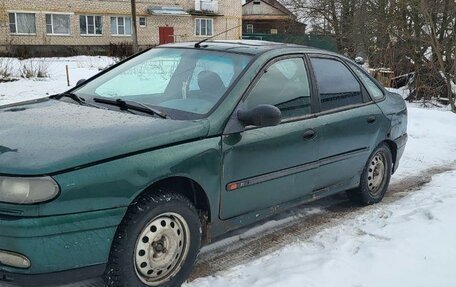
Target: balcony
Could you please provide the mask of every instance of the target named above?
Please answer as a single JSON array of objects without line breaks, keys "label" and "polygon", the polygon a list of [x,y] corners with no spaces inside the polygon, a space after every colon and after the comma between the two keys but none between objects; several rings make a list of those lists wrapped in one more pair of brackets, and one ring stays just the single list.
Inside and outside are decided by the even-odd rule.
[{"label": "balcony", "polygon": [[214,0],[195,0],[195,8],[192,14],[201,15],[219,15],[219,5],[218,1]]}]

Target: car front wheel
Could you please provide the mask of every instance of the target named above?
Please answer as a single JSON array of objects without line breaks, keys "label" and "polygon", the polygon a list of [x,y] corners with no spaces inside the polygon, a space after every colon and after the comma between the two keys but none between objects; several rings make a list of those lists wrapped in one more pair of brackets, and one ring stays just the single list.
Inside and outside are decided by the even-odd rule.
[{"label": "car front wheel", "polygon": [[350,199],[355,202],[364,205],[370,205],[378,203],[383,199],[388,188],[392,172],[392,154],[390,149],[386,144],[382,144],[371,155],[363,171],[361,178],[359,187],[349,191],[347,193]]},{"label": "car front wheel", "polygon": [[108,287],[144,287],[148,286],[167,287],[175,287],[180,286],[190,274],[200,248],[201,240],[201,224],[196,210],[191,202],[181,194],[167,193],[162,193],[155,195],[146,195],[135,202],[129,210],[117,233],[113,244],[105,278]]}]

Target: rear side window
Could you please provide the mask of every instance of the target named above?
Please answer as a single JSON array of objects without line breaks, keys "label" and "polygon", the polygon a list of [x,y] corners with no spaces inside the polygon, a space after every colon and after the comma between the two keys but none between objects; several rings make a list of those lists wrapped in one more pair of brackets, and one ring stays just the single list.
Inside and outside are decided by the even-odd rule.
[{"label": "rear side window", "polygon": [[265,72],[259,80],[247,98],[245,104],[249,110],[261,104],[267,104],[275,106],[281,110],[283,119],[305,116],[311,113],[311,104],[310,87],[307,72],[302,58],[292,58],[278,61],[270,66]]},{"label": "rear side window", "polygon": [[320,94],[321,108],[322,111],[326,111],[330,110],[363,103],[363,99],[361,85],[347,67],[342,63],[336,60],[321,58],[312,58],[311,60]]},{"label": "rear side window", "polygon": [[361,70],[363,69],[358,66],[350,63],[349,64],[363,83],[371,96],[374,100],[378,100],[383,98],[384,97],[384,93],[372,79],[367,75],[365,71]]}]

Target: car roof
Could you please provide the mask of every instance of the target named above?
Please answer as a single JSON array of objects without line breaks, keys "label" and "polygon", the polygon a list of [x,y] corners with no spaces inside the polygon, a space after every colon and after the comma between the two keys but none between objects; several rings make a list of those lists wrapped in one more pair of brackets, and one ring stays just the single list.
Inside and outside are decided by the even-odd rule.
[{"label": "car roof", "polygon": [[[273,50],[279,49],[288,50],[286,49],[293,50],[300,49],[304,52],[315,52],[329,54],[334,54],[331,52],[311,47],[293,44],[289,44],[265,41],[253,40],[215,40],[213,41],[208,41],[201,44],[201,49],[213,50],[218,51],[226,52],[247,54],[254,55],[261,54],[268,51]],[[158,47],[171,48],[195,48],[196,42],[183,42],[177,43],[162,45]]]}]

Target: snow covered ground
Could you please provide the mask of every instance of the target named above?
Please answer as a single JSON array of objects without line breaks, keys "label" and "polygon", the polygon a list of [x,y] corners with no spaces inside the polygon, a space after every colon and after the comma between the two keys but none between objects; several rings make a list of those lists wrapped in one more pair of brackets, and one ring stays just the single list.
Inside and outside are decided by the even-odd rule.
[{"label": "snow covered ground", "polygon": [[[354,218],[342,221],[315,234],[310,239],[302,240],[297,239],[294,243],[250,262],[186,284],[185,287],[254,287],[258,286],[317,287],[335,286],[366,287],[382,286],[387,287],[449,287],[456,286],[456,197],[456,170],[434,176],[431,182],[417,191],[406,193],[401,199],[391,202],[386,202],[363,210]],[[431,168],[456,166],[456,115],[444,109],[424,109],[412,104],[409,108],[409,141],[398,172],[393,177],[393,184],[421,175]],[[69,65],[72,86],[81,78],[88,78],[107,66],[113,63],[112,59],[104,57],[74,57],[49,60],[49,68],[50,78],[43,80],[30,80],[22,79],[16,82],[0,83],[0,105],[58,93],[66,90],[65,65]],[[265,227],[272,228],[271,223],[265,223]],[[285,224],[288,220],[280,221]]]},{"label": "snow covered ground", "polygon": [[[13,67],[12,74],[12,78],[18,78],[18,81],[4,83],[0,83],[0,105],[3,105],[19,101],[29,100],[44,97],[66,91],[72,87],[81,79],[88,79],[110,65],[114,64],[114,59],[109,57],[77,56],[79,57],[56,58],[30,59],[21,61],[17,59],[0,58],[0,63],[8,61],[8,64]],[[20,78],[21,70],[24,65],[31,66],[41,65],[47,68],[48,78],[38,78],[28,79]],[[70,88],[68,85],[65,70],[67,64],[69,68]]]},{"label": "snow covered ground", "polygon": [[456,264],[456,218],[455,214],[456,198],[456,172],[451,172],[433,177],[433,181],[422,189],[390,205],[380,205],[354,219],[323,231],[309,240],[296,242],[278,251],[247,264],[206,278],[200,278],[184,286],[199,287],[261,287],[265,286],[274,287],[332,286],[345,287],[377,286],[390,287],[430,287],[445,287],[456,286],[456,275],[454,271]]}]

